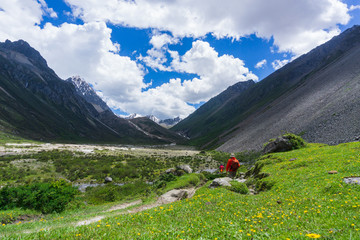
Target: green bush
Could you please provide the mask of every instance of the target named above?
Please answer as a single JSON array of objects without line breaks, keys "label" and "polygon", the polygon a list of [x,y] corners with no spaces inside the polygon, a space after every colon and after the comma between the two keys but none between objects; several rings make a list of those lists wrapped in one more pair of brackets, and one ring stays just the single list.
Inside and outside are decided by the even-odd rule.
[{"label": "green bush", "polygon": [[275,182],[271,180],[265,179],[260,179],[262,180],[257,180],[256,183],[255,188],[256,186],[256,191],[258,192],[270,190],[275,184]]},{"label": "green bush", "polygon": [[255,186],[257,181],[255,178],[251,177],[250,177],[248,178],[247,178],[245,183],[247,186],[248,187]]},{"label": "green bush", "polygon": [[136,181],[136,182],[123,185],[124,186],[119,186],[112,184],[107,184],[104,186],[93,187],[89,187],[86,189],[85,198],[88,202],[95,204],[100,204],[108,202],[112,202],[119,201],[127,199],[132,199],[141,196],[149,194],[151,192],[150,189],[151,187],[147,184],[141,181]]},{"label": "green bush", "polygon": [[207,180],[214,180],[215,178],[219,178],[227,176],[226,175],[226,173],[224,172],[222,173],[218,172],[212,173],[204,171],[203,173],[202,171],[202,173]]},{"label": "green bush", "polygon": [[167,182],[175,181],[177,179],[175,175],[171,173],[165,174],[167,173],[160,175],[158,179],[154,182],[153,187],[156,189],[162,188],[166,186]]},{"label": "green bush", "polygon": [[[299,136],[291,133],[287,133],[283,135],[282,136],[282,137],[289,140],[291,144],[292,148],[292,150],[298,149],[302,148],[306,146],[306,142]],[[271,139],[266,143],[265,143],[263,147],[265,148],[269,143],[276,141],[276,139]]]},{"label": "green bush", "polygon": [[283,136],[288,139],[291,143],[293,147],[293,151],[295,149],[299,149],[306,146],[306,143],[301,137],[291,133],[287,133]]},{"label": "green bush", "polygon": [[167,183],[167,184],[164,190],[165,192],[173,189],[177,189],[189,187],[194,186],[198,186],[198,185],[206,180],[205,176],[203,174],[191,173],[192,174],[187,174],[180,177],[175,181],[174,181]]},{"label": "green bush", "polygon": [[37,183],[29,185],[14,187],[5,187],[0,190],[0,209],[3,210],[12,209],[18,207],[40,211],[43,213],[60,212],[64,211],[66,206],[69,202],[73,200],[77,192],[77,190],[68,183],[63,180],[50,183]]},{"label": "green bush", "polygon": [[232,181],[230,182],[231,186],[225,187],[229,190],[237,193],[244,194],[248,194],[249,192],[249,190],[246,184],[244,183],[243,183],[236,181]]}]

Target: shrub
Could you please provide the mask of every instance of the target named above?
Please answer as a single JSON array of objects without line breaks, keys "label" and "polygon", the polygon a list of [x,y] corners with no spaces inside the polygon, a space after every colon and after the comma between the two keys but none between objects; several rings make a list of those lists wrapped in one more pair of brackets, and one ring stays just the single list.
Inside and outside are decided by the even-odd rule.
[{"label": "shrub", "polygon": [[293,149],[299,149],[305,146],[306,144],[306,143],[301,137],[291,133],[287,133],[283,136],[288,139],[291,143],[293,147]]},{"label": "shrub", "polygon": [[256,179],[261,170],[265,165],[263,161],[257,161],[254,166],[245,173],[245,177],[247,178],[253,176],[254,176]]},{"label": "shrub", "polygon": [[175,181],[169,182],[166,186],[164,190],[165,191],[169,191],[173,189],[178,189],[192,186],[196,186],[198,185],[205,180],[206,180],[205,176],[203,174],[191,173],[192,174],[187,174],[180,177]]},{"label": "shrub", "polygon": [[167,182],[175,181],[176,180],[176,176],[171,173],[167,174],[164,174],[160,175],[158,179],[154,182],[153,187],[157,189],[160,188],[162,188],[166,186]]},{"label": "shrub", "polygon": [[302,148],[306,146],[306,143],[301,137],[291,133],[287,133],[275,139],[271,139],[266,143],[264,144],[263,151],[264,153],[281,152],[293,150]]},{"label": "shrub", "polygon": [[232,181],[230,182],[231,186],[227,187],[226,188],[231,191],[242,194],[248,194],[249,192],[249,190],[246,184],[244,183],[243,183],[236,181]]},{"label": "shrub", "polygon": [[256,185],[257,180],[255,178],[251,177],[249,179],[248,177],[245,183],[247,186],[248,187]]},{"label": "shrub", "polygon": [[219,178],[227,176],[226,175],[226,173],[224,172],[222,173],[218,172],[212,173],[204,171],[203,173],[202,171],[202,173],[207,180],[214,180],[215,178]]},{"label": "shrub", "polygon": [[265,179],[260,179],[262,180],[257,180],[256,183],[255,188],[256,186],[256,191],[258,192],[270,190],[275,184],[275,182],[271,180]]},{"label": "shrub", "polygon": [[101,203],[120,201],[126,199],[130,199],[134,198],[138,196],[143,196],[145,191],[146,194],[150,192],[150,186],[142,181],[138,181],[133,183],[129,183],[122,186],[118,186],[113,184],[106,184],[105,186],[91,187],[86,188],[85,198],[91,203],[96,204],[103,204]]},{"label": "shrub", "polygon": [[60,212],[64,211],[67,204],[73,199],[77,192],[77,190],[68,183],[63,180],[50,183],[36,183],[34,184],[16,187],[5,187],[0,190],[0,209],[4,210],[11,209],[18,207],[40,211],[43,213]]}]

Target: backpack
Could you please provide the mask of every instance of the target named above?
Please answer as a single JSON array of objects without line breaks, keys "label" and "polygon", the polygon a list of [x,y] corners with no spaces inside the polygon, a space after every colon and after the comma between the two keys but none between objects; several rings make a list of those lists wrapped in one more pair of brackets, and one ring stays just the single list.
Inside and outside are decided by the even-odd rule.
[{"label": "backpack", "polygon": [[237,169],[238,169],[240,164],[239,163],[237,160],[233,160],[230,166],[230,170],[233,171],[237,171]]}]

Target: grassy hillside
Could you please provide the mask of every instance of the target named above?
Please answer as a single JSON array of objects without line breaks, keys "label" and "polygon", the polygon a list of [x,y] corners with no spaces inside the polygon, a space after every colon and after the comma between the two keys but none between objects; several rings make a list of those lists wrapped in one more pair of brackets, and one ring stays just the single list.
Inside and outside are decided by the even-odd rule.
[{"label": "grassy hillside", "polygon": [[[360,223],[359,219],[360,199],[360,185],[348,185],[343,182],[344,177],[359,175],[360,163],[360,142],[355,142],[333,146],[311,144],[305,148],[285,153],[278,153],[264,156],[261,161],[265,164],[263,171],[271,174],[262,181],[275,184],[271,189],[256,195],[240,195],[225,189],[210,189],[205,186],[197,191],[196,195],[191,199],[184,200],[134,214],[112,214],[107,218],[86,226],[73,227],[75,216],[65,214],[48,217],[48,222],[41,218],[31,223],[0,226],[5,239],[165,239],[309,239],[313,238],[328,239],[360,239]],[[20,231],[31,228],[37,230],[32,233],[16,234]],[[332,170],[336,170],[338,174],[327,174]]]}]

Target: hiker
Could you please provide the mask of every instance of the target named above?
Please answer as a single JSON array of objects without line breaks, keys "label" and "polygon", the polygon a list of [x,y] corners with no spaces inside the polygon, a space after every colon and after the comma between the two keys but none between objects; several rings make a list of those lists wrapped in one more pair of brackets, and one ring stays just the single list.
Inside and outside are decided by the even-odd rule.
[{"label": "hiker", "polygon": [[225,167],[224,166],[222,163],[219,168],[221,173],[223,172]]},{"label": "hiker", "polygon": [[240,163],[239,162],[235,157],[234,153],[231,153],[230,158],[228,161],[226,168],[226,170],[229,174],[229,177],[234,178],[235,178],[236,174],[237,171],[240,166]]}]

